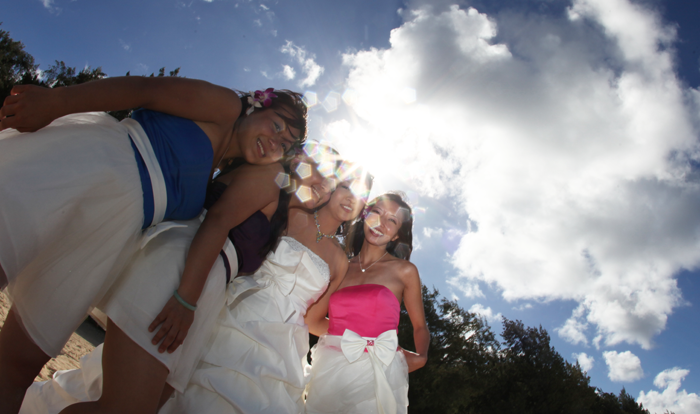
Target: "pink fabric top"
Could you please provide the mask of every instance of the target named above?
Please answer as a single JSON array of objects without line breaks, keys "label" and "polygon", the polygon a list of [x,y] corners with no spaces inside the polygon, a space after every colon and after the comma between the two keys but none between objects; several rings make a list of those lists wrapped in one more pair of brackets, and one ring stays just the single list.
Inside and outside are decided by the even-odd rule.
[{"label": "pink fabric top", "polygon": [[334,292],[331,296],[329,302],[329,327],[328,334],[342,336],[347,328],[364,337],[377,337],[382,333],[392,329],[397,330],[400,316],[400,305],[396,297],[391,290],[382,285],[372,284],[365,284],[347,287]]}]

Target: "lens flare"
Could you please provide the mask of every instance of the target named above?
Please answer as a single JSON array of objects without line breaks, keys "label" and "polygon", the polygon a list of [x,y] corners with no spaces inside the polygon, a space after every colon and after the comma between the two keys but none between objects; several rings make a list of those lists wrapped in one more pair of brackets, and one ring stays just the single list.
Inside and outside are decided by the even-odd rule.
[{"label": "lens flare", "polygon": [[365,222],[370,228],[374,228],[378,227],[381,223],[380,216],[376,213],[370,211],[366,217]]},{"label": "lens flare", "polygon": [[352,89],[348,89],[343,93],[342,98],[346,105],[350,106],[354,105],[357,101],[359,96],[358,97],[358,93],[354,90]]},{"label": "lens flare", "polygon": [[290,178],[288,174],[280,172],[281,173],[278,173],[275,179],[275,183],[279,186],[278,187],[282,189],[288,187],[290,184]]},{"label": "lens flare", "polygon": [[309,164],[305,162],[300,162],[297,166],[295,170],[298,175],[303,179],[305,179],[311,176],[312,172],[312,166]]},{"label": "lens flare", "polygon": [[328,161],[319,164],[317,168],[320,174],[327,178],[336,176],[335,175],[335,163]]},{"label": "lens flare", "polygon": [[340,101],[340,95],[336,92],[330,92],[326,97],[322,103],[322,105],[328,113],[333,112],[338,108]]},{"label": "lens flare", "polygon": [[303,96],[302,100],[307,107],[312,107],[318,104],[318,98],[316,92],[310,91],[306,91]]},{"label": "lens flare", "polygon": [[298,199],[303,203],[304,203],[312,199],[312,191],[310,187],[303,185],[299,187],[295,193]]}]

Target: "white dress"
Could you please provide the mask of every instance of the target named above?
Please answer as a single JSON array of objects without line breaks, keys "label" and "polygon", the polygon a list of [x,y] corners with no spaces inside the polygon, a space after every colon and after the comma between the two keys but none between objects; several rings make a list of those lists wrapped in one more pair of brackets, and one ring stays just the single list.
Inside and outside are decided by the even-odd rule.
[{"label": "white dress", "polygon": [[[173,353],[158,353],[157,346],[150,344],[155,332],[148,332],[148,327],[161,310],[179,284],[190,244],[201,223],[201,218],[184,221],[166,222],[177,226],[155,236],[145,247],[138,252],[98,307],[135,342],[161,362],[170,371],[166,380],[175,390],[183,392],[202,355],[214,325],[225,302],[226,288],[226,266],[223,257],[228,259],[230,269],[235,274],[237,267],[237,255],[228,238],[223,250],[224,254],[217,258],[210,272],[197,304],[194,321],[183,344]],[[51,380],[33,383],[27,391],[20,414],[53,414],[74,403],[97,400],[102,395],[102,344],[81,359],[81,368],[57,372]]]},{"label": "white dress", "polygon": [[397,330],[401,311],[400,304],[392,292],[384,286],[375,284],[364,284],[342,288],[333,293],[329,300],[329,332],[321,336],[312,351],[312,362],[309,382],[306,389],[306,413],[313,414],[406,414],[408,405],[408,367],[403,353],[398,348]]},{"label": "white dress", "polygon": [[283,236],[275,252],[269,254],[262,266],[254,275],[236,278],[228,287],[227,305],[215,327],[210,347],[195,371],[184,393],[177,393],[164,406],[160,413],[209,413],[213,414],[234,413],[246,413],[295,414],[304,412],[303,391],[307,381],[305,374],[309,344],[308,328],[303,319],[308,307],[320,297],[328,286],[330,275],[328,265],[319,257],[293,238]]},{"label": "white dress", "polygon": [[[0,130],[0,263],[8,278],[0,281],[0,288],[6,287],[28,337],[49,356],[56,356],[91,309],[99,303],[143,243],[145,235],[159,230],[168,209],[168,194],[175,205],[188,207],[175,213],[173,217],[195,217],[199,212],[199,197],[203,203],[210,170],[211,143],[206,135],[193,121],[151,111],[150,117],[142,122],[149,128],[153,142],[168,149],[155,153],[151,140],[140,123],[133,119],[118,121],[106,113],[82,113],[65,116],[33,133],[21,133],[13,129]],[[148,231],[142,232],[144,221],[144,201],[153,199],[153,216]],[[144,183],[150,181],[152,194],[144,194],[137,156],[145,165]],[[184,199],[192,202],[177,204]]]},{"label": "white dress", "polygon": [[0,261],[9,281],[8,292],[29,336],[47,355],[56,356],[70,336],[85,318],[89,309],[99,301],[137,249],[143,221],[143,195],[139,173],[127,129],[123,123],[104,113],[80,113],[60,118],[34,133],[20,133],[12,128],[0,131]]}]

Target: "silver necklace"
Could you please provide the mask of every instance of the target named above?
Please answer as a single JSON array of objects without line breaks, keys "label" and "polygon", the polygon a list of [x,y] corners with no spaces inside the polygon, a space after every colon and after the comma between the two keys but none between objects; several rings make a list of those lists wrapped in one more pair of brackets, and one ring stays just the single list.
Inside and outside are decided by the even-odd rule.
[{"label": "silver necklace", "polygon": [[316,241],[317,243],[321,241],[324,237],[332,239],[333,239],[337,238],[335,234],[326,234],[321,232],[320,225],[317,218],[318,212],[317,210],[315,213],[314,211],[314,219],[317,230]]},{"label": "silver necklace", "polygon": [[359,258],[358,263],[363,273],[370,268],[384,257],[388,252],[389,251],[385,251],[384,255],[381,256],[381,257],[366,268],[362,268],[361,257],[361,252],[358,253]]}]

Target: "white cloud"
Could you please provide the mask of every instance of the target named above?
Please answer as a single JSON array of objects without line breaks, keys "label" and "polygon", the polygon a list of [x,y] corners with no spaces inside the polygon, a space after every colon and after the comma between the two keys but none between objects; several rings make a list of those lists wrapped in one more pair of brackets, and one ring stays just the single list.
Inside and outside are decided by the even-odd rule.
[{"label": "white cloud", "polygon": [[489,307],[485,307],[480,304],[473,304],[469,310],[469,312],[478,314],[488,322],[492,325],[499,324],[502,320],[503,315],[500,313],[494,314],[492,309]]},{"label": "white cloud", "polygon": [[121,39],[119,39],[119,42],[121,46],[125,51],[129,51],[131,50],[131,46]]},{"label": "white cloud", "polygon": [[588,341],[585,335],[585,330],[587,329],[588,325],[575,318],[569,318],[562,327],[556,328],[555,330],[559,335],[561,337],[567,341],[573,344],[582,344],[587,345]]},{"label": "white cloud", "polygon": [[689,393],[684,389],[679,392],[682,380],[688,375],[690,371],[676,367],[674,368],[665,370],[657,375],[654,381],[654,385],[658,388],[664,390],[661,392],[651,390],[647,393],[641,391],[636,401],[643,404],[644,408],[653,413],[673,412],[676,414],[695,414],[700,412],[700,397],[695,393]]},{"label": "white cloud", "polygon": [[584,372],[590,371],[593,368],[595,360],[592,356],[586,355],[588,354],[581,352],[583,353],[575,353],[572,355],[578,362],[581,368]]},{"label": "white cloud", "polygon": [[456,277],[452,277],[447,280],[448,284],[461,291],[466,298],[470,298],[485,297],[484,293],[481,290],[478,282],[461,281]]},{"label": "white cloud", "polygon": [[281,49],[281,52],[289,55],[297,64],[301,66],[301,71],[307,76],[299,82],[299,87],[309,87],[314,85],[318,79],[324,72],[324,68],[315,62],[316,57],[315,54],[311,54],[301,47],[297,46],[292,41],[288,41]]},{"label": "white cloud", "polygon": [[59,14],[61,13],[62,9],[54,5],[54,0],[40,0],[42,4],[49,12]]},{"label": "white cloud", "polygon": [[641,365],[640,359],[635,355],[629,351],[619,353],[615,351],[607,351],[602,353],[609,370],[608,375],[609,379],[614,382],[631,382],[642,378],[644,374]]},{"label": "white cloud", "polygon": [[287,65],[283,65],[283,74],[286,79],[290,80],[295,78],[296,74],[294,70],[291,66]]},{"label": "white cloud", "polygon": [[[390,48],[364,50],[342,56],[348,71],[346,86],[352,93],[352,108],[361,121],[339,129],[330,124],[326,132],[342,153],[362,159],[371,171],[394,172],[424,195],[452,199],[469,221],[476,223],[475,230],[465,230],[452,260],[460,275],[448,282],[471,297],[480,296],[479,282],[498,288],[505,299],[575,300],[580,304],[579,313],[559,329],[560,335],[576,343],[592,342],[609,346],[625,342],[652,348],[654,336],[665,328],[667,316],[683,302],[673,274],[700,265],[700,186],[688,161],[700,159],[697,141],[700,112],[688,105],[694,99],[700,104],[699,92],[685,89],[674,74],[672,48],[657,47],[673,43],[674,29],[663,26],[657,14],[627,0],[573,0],[568,19],[512,13],[499,15],[499,22],[471,8],[426,6],[402,11],[405,22],[390,34]],[[416,102],[406,102],[403,95],[407,87],[416,90]]]},{"label": "white cloud", "polygon": [[428,238],[432,238],[433,236],[440,237],[442,236],[444,229],[440,228],[429,228],[427,227],[423,229],[423,234]]}]

